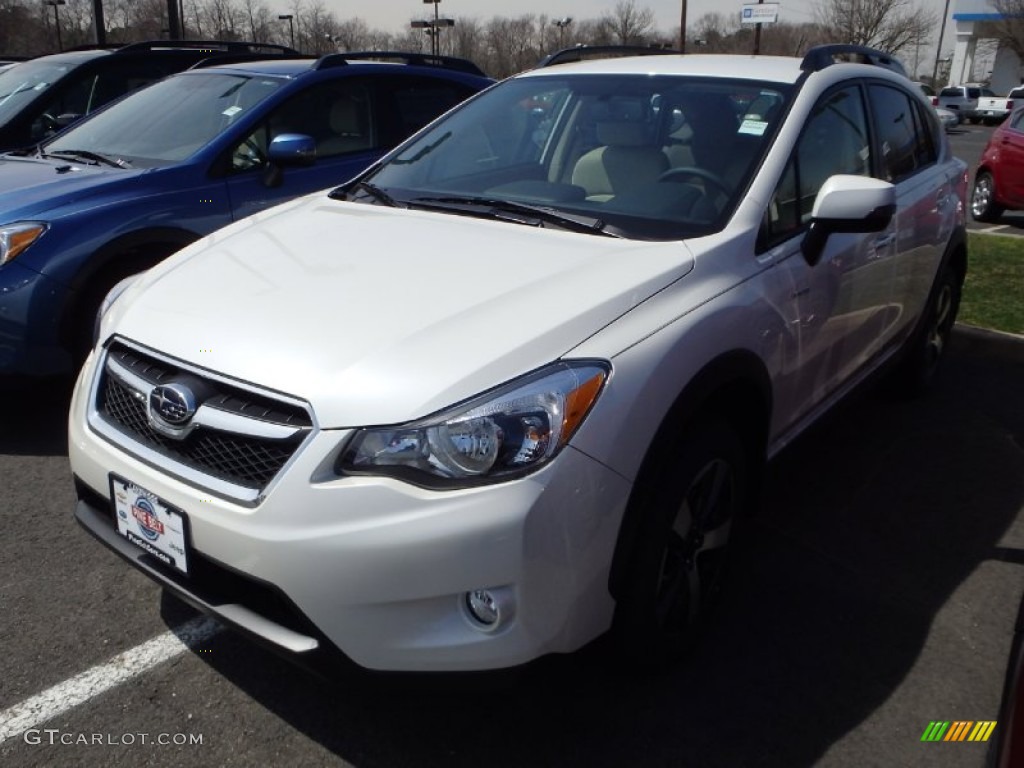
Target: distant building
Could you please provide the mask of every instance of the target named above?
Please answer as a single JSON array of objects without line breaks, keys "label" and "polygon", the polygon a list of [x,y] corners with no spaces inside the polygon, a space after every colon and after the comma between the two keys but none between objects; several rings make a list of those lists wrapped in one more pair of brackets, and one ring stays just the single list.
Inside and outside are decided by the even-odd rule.
[{"label": "distant building", "polygon": [[1004,94],[1024,81],[1022,63],[1013,51],[997,45],[991,23],[1003,18],[989,0],[954,0],[953,20],[956,38],[953,56],[947,80],[948,84],[959,84],[969,82],[987,82],[994,92]]}]

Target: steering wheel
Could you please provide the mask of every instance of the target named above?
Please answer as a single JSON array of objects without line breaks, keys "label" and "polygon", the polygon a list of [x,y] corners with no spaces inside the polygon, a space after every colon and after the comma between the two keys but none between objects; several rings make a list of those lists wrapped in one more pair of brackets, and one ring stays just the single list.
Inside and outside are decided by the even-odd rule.
[{"label": "steering wheel", "polygon": [[731,190],[728,184],[721,177],[714,173],[705,169],[693,166],[682,166],[680,167],[672,168],[661,174],[657,181],[675,181],[684,178],[697,178],[707,183],[721,193],[726,197],[730,196]]},{"label": "steering wheel", "polygon": [[232,164],[234,169],[239,170],[246,170],[250,168],[259,167],[265,163],[265,158],[259,145],[253,137],[249,135],[235,150],[232,157]]}]

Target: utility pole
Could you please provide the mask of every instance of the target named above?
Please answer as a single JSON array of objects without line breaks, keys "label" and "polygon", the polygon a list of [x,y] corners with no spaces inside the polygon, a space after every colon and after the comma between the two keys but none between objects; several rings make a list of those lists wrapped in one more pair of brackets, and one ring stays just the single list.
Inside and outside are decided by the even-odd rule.
[{"label": "utility pole", "polygon": [[168,38],[171,40],[177,40],[181,39],[180,34],[181,27],[178,8],[178,0],[167,0],[168,22]]},{"label": "utility pole", "polygon": [[[756,23],[754,37],[753,54],[757,56],[760,52],[761,33],[762,23]],[[758,4],[763,4],[763,0],[758,0]]]},{"label": "utility pole", "polygon": [[106,42],[104,17],[102,0],[93,0],[94,21],[95,41],[98,46],[103,46]]},{"label": "utility pole", "polygon": [[941,53],[942,42],[948,14],[949,10],[949,0],[945,0],[945,4],[940,29],[939,37],[936,46],[935,60],[933,69],[932,82],[933,87],[937,87],[938,83],[937,79],[938,77],[939,61]]},{"label": "utility pole", "polygon": [[685,53],[687,16],[687,0],[681,0],[681,16],[679,40],[679,49],[680,53]]}]

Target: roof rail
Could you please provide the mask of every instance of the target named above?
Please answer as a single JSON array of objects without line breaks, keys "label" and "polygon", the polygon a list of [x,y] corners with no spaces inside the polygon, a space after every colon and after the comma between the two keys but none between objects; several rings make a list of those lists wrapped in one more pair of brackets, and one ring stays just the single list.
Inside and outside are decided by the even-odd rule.
[{"label": "roof rail", "polygon": [[268,53],[236,54],[227,53],[223,54],[216,54],[198,61],[188,69],[193,70],[216,67],[239,63],[273,60],[279,60],[286,58],[290,60],[314,60],[316,57],[299,54],[292,56],[284,54]]},{"label": "roof rail", "polygon": [[106,43],[101,45],[97,44],[84,44],[70,47],[66,47],[59,53],[101,50],[116,50],[125,46],[121,43]]},{"label": "roof rail", "polygon": [[212,53],[218,53],[222,52],[243,54],[248,53],[263,53],[281,55],[300,55],[299,51],[289,47],[275,44],[240,41],[180,40],[152,40],[124,45],[117,48],[118,53],[163,50],[208,50]]},{"label": "roof rail", "polygon": [[544,57],[535,65],[535,69],[543,68],[570,62],[577,62],[592,58],[610,58],[626,56],[647,55],[681,54],[681,52],[674,49],[645,46],[600,45],[590,46],[580,44],[571,48],[563,49]]},{"label": "roof rail", "polygon": [[399,62],[409,65],[442,68],[480,76],[487,76],[477,65],[466,59],[455,57],[408,52],[384,51],[358,51],[324,55],[319,60],[313,69],[323,69],[347,65],[349,61],[361,60],[366,61],[388,61]]},{"label": "roof rail", "polygon": [[906,77],[907,73],[901,62],[890,54],[883,51],[864,46],[848,44],[830,44],[812,47],[806,54],[801,63],[801,70],[810,72],[819,71],[842,60],[873,65],[888,69]]}]

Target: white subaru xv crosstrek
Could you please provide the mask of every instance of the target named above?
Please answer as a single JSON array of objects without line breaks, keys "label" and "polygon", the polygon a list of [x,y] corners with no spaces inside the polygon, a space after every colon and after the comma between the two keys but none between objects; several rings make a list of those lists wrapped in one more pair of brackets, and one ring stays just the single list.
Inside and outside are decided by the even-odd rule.
[{"label": "white subaru xv crosstrek", "polygon": [[274,208],[214,233],[111,292],[97,322],[97,343],[79,377],[70,414],[70,456],[78,497],[76,518],[95,537],[185,601],[297,657],[335,656],[377,670],[478,670],[518,665],[546,654],[573,651],[611,629],[623,654],[646,661],[671,657],[686,643],[719,579],[733,518],[753,502],[764,463],[860,382],[885,366],[911,390],[930,381],[950,335],[966,270],[965,164],[954,158],[929,103],[886,54],[833,45],[798,58],[663,55],[556,63],[511,78],[452,110],[346,186]]}]

